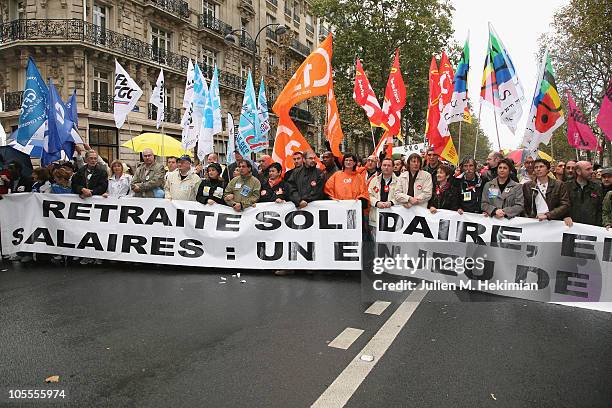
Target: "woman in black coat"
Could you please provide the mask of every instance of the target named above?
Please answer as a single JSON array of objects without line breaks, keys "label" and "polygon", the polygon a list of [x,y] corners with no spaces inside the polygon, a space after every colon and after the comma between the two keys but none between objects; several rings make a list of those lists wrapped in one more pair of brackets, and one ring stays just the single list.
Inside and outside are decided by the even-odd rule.
[{"label": "woman in black coat", "polygon": [[210,163],[207,168],[207,172],[208,178],[202,180],[197,191],[196,200],[203,204],[216,204],[227,205],[223,199],[223,196],[226,182],[221,176],[221,166],[217,163]]},{"label": "woman in black coat", "polygon": [[437,169],[435,186],[432,192],[432,196],[428,204],[428,207],[433,215],[439,209],[443,209],[455,211],[459,208],[459,192],[456,185],[450,181],[453,173],[452,169],[448,166],[442,163]]}]

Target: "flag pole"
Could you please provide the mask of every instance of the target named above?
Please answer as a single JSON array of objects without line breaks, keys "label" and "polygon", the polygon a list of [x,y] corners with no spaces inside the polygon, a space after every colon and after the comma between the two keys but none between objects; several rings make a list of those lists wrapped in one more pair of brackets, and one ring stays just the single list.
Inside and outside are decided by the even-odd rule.
[{"label": "flag pole", "polygon": [[476,158],[477,144],[479,133],[479,129],[480,119],[481,115],[482,103],[479,104],[478,123],[476,124],[477,126],[477,130],[475,139],[474,152],[473,156],[474,160]]},{"label": "flag pole", "polygon": [[498,129],[497,117],[497,113],[494,108],[494,113],[495,123],[496,133],[498,144],[499,152],[501,152],[501,146]]},{"label": "flag pole", "polygon": [[550,142],[551,144],[551,156],[553,159],[554,161],[554,149],[553,145],[554,145],[553,141],[554,139],[554,135],[552,135],[551,138]]},{"label": "flag pole", "polygon": [[371,133],[373,145],[374,152],[376,149],[376,145],[373,129],[372,125],[370,128],[371,128]]},{"label": "flag pole", "polygon": [[130,136],[130,138],[132,146],[132,150],[136,153],[137,153],[134,146],[133,136],[132,134],[131,123],[129,117],[129,112],[126,116],[128,123],[128,129]]},{"label": "flag pole", "polygon": [[460,160],[461,158],[461,140],[462,128],[462,124],[463,120],[461,120],[459,126],[459,130],[458,147],[458,156]]}]

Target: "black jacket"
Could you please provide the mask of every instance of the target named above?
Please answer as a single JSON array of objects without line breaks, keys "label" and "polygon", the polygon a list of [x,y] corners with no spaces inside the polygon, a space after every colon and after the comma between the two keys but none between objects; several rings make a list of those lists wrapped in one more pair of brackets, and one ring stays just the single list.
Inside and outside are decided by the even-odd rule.
[{"label": "black jacket", "polygon": [[428,203],[428,207],[435,207],[436,209],[457,210],[459,207],[459,194],[457,186],[451,182],[447,183],[447,187],[443,192],[436,184],[433,188],[432,196]]},{"label": "black jacket", "polygon": [[601,185],[588,180],[584,188],[581,188],[575,179],[566,183],[566,187],[569,194],[570,202],[570,206],[569,215],[572,219],[575,222],[598,226],[602,226],[602,211],[603,197]]},{"label": "black jacket", "polygon": [[279,198],[285,201],[291,201],[291,188],[289,184],[285,180],[281,179],[281,181],[271,187],[269,181],[270,180],[265,180],[261,185],[260,197],[259,202],[274,202]]},{"label": "black jacket", "polygon": [[473,213],[481,213],[481,199],[484,182],[482,178],[477,174],[475,174],[475,178],[471,180],[467,180],[463,174],[458,177],[453,179],[453,182],[457,190],[458,198],[458,209],[462,209],[464,212]]},{"label": "black jacket", "polygon": [[99,165],[96,165],[92,170],[87,166],[80,168],[73,176],[71,185],[73,193],[81,195],[83,187],[92,190],[92,195],[101,195],[106,193],[108,185],[108,174],[106,170]]},{"label": "black jacket", "polygon": [[33,182],[31,177],[22,175],[18,178],[13,180],[12,178],[9,184],[11,193],[30,192],[32,191]]},{"label": "black jacket", "polygon": [[196,196],[196,200],[203,204],[207,204],[209,199],[219,204],[226,205],[226,204],[223,198],[224,194],[224,190],[226,185],[225,181],[222,179],[217,180],[203,179],[200,184]]},{"label": "black jacket", "polygon": [[288,182],[291,188],[291,201],[297,206],[302,201],[311,202],[316,200],[320,200],[324,198],[323,190],[325,182],[323,173],[319,169],[314,166],[309,168],[302,166],[291,173],[291,176]]}]

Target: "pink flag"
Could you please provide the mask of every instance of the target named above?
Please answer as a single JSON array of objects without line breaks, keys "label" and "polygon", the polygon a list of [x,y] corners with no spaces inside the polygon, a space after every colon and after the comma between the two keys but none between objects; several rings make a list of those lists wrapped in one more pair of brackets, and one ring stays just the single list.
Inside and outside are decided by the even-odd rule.
[{"label": "pink flag", "polygon": [[568,142],[570,146],[580,150],[596,150],[600,149],[597,139],[589,126],[586,118],[576,105],[568,90],[567,92],[568,102],[569,106],[568,123]]},{"label": "pink flag", "polygon": [[599,113],[597,119],[597,123],[602,130],[608,140],[612,142],[612,77],[611,79],[605,93],[601,104]]}]

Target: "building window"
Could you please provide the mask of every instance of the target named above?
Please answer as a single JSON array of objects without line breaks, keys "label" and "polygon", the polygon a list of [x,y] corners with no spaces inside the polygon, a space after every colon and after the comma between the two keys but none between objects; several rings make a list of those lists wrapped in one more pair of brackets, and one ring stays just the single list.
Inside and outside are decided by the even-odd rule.
[{"label": "building window", "polygon": [[89,145],[109,164],[114,160],[119,159],[119,148],[118,131],[116,128],[97,126],[90,126],[89,131]]},{"label": "building window", "polygon": [[26,17],[25,6],[26,8],[26,1],[22,1],[12,0],[9,4],[9,16],[10,20],[25,19]]},{"label": "building window", "polygon": [[[270,14],[266,14],[266,24],[272,24],[276,23],[277,20],[276,17]],[[271,27],[271,28],[275,29],[272,27]]]},{"label": "building window", "polygon": [[241,68],[240,73],[242,79],[245,84],[246,82],[250,68],[251,67],[249,63],[241,62]]},{"label": "building window", "polygon": [[171,33],[167,32],[163,30],[152,26],[151,29],[151,38],[152,54],[153,60],[159,62],[166,63],[167,54],[171,49]]},{"label": "building window", "polygon": [[275,55],[273,51],[273,50],[268,49],[268,66],[267,71],[268,69],[268,74],[272,75],[273,73],[273,69],[275,66]]},{"label": "building window", "polygon": [[308,40],[306,40],[307,45],[308,49],[312,52],[313,48],[313,44],[314,45],[312,41]]},{"label": "building window", "polygon": [[105,6],[94,3],[93,9],[92,18],[93,25],[100,27],[101,30],[106,30],[107,28],[108,8]]},{"label": "building window", "polygon": [[107,72],[100,71],[94,68],[93,89],[94,92],[100,95],[104,95],[105,96],[109,94],[109,73]]},{"label": "building window", "polygon": [[200,60],[203,65],[202,70],[205,75],[210,79],[213,76],[208,76],[208,69],[212,70],[217,63],[217,52],[202,46],[200,56]]},{"label": "building window", "polygon": [[218,12],[218,5],[208,0],[202,0],[202,14],[203,14],[209,18],[217,18]]}]

